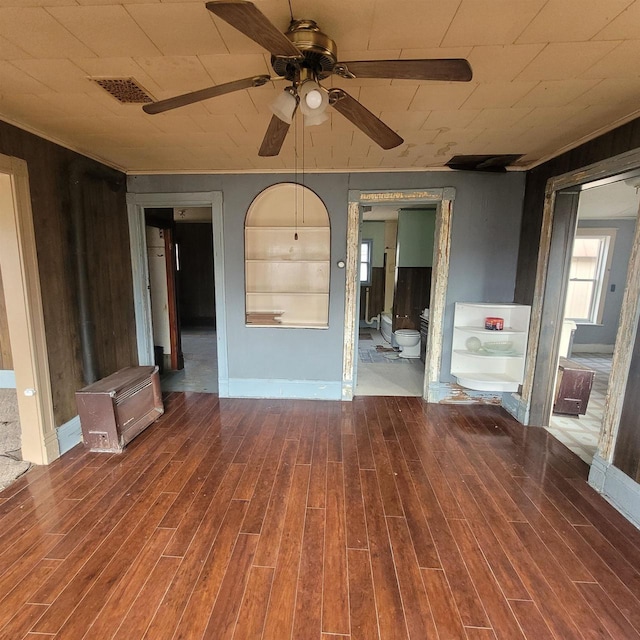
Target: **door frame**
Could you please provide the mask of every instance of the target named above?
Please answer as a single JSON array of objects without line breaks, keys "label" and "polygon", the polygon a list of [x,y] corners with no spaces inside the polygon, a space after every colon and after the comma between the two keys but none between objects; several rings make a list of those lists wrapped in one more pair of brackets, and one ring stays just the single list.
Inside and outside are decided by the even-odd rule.
[{"label": "door frame", "polygon": [[27,164],[25,160],[0,154],[0,180],[4,183],[0,189],[0,264],[2,271],[18,404],[22,437],[22,458],[35,464],[46,465],[59,457],[59,447],[55,423],[44,319]]},{"label": "door frame", "polygon": [[218,396],[229,397],[228,355],[226,321],[224,263],[223,224],[223,197],[220,191],[173,193],[128,193],[127,198],[134,297],[138,359],[141,365],[154,363],[153,334],[146,242],[144,208],[210,207],[212,212],[212,223],[214,262],[214,277],[216,312],[216,329],[218,372]]},{"label": "door frame", "polygon": [[345,326],[343,348],[342,400],[351,400],[355,391],[357,372],[358,319],[360,291],[359,275],[360,225],[362,214],[362,205],[383,204],[387,205],[424,204],[437,204],[436,225],[434,239],[434,259],[430,300],[430,316],[427,353],[422,397],[428,402],[437,402],[439,397],[440,374],[442,353],[442,331],[448,285],[453,205],[455,198],[455,187],[444,188],[362,191],[350,190],[348,205],[345,304]]},{"label": "door frame", "polygon": [[[544,300],[547,276],[550,262],[553,257],[551,253],[554,216],[557,192],[587,183],[611,181],[621,175],[640,168],[640,150],[634,150],[549,179],[546,186],[542,228],[541,234],[527,354],[527,365],[522,390],[522,400],[526,407],[526,415],[523,420],[524,424],[530,424],[531,406],[544,401],[542,394],[547,392],[547,386],[542,378],[542,371],[549,368],[552,356],[558,357],[558,349],[549,349],[549,340],[557,342],[555,336],[543,337],[546,345],[540,341],[541,331],[545,319],[543,309],[554,302]],[[612,462],[614,446],[618,430],[628,375],[640,314],[640,224],[636,224],[633,247],[630,259],[621,312],[613,356],[609,388],[605,401],[602,426],[597,454],[607,462]],[[548,362],[538,362],[538,353],[544,345]],[[563,251],[568,252],[570,247],[565,246]]]}]

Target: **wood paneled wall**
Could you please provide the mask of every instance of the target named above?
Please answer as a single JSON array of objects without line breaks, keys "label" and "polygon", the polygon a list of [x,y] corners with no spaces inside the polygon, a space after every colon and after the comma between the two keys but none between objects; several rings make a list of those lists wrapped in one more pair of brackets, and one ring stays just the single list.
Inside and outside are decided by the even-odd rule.
[{"label": "wood paneled wall", "polygon": [[13,370],[13,362],[11,350],[10,338],[9,334],[3,285],[1,271],[0,274],[0,370]]},{"label": "wood paneled wall", "polygon": [[178,293],[181,325],[185,327],[202,325],[215,326],[215,300],[214,277],[213,240],[212,223],[177,223],[175,227],[175,239],[180,248],[180,269],[178,273]]},{"label": "wood paneled wall", "polygon": [[396,285],[393,306],[393,331],[404,329],[420,330],[420,315],[423,309],[429,307],[432,269],[431,267],[397,267],[396,272]]},{"label": "wood paneled wall", "polygon": [[[371,286],[360,286],[360,319],[365,321],[375,316],[384,311],[385,295],[385,271],[384,267],[372,267],[371,280]],[[367,310],[366,299],[366,290],[369,289],[369,304]],[[368,318],[364,317],[368,312]]]},{"label": "wood paneled wall", "polygon": [[[515,294],[514,302],[531,305],[534,295],[538,252],[542,224],[545,190],[548,179],[630,151],[640,147],[640,118],[582,145],[527,172]],[[615,454],[614,464],[636,481],[640,481],[640,441],[638,425],[638,416],[640,392],[640,346],[636,340],[628,379]]]},{"label": "wood paneled wall", "polygon": [[549,179],[640,147],[640,118],[631,122],[563,154],[527,172],[519,250],[517,273],[514,302],[531,305],[534,296],[537,262],[543,215],[544,200],[546,184]]},{"label": "wood paneled wall", "polygon": [[[83,160],[82,156],[0,121],[0,153],[24,159],[28,166],[33,214],[42,293],[56,425],[61,425],[77,414],[74,391],[83,386],[81,351],[77,304],[77,291],[70,211],[70,168],[72,163]],[[88,172],[80,176],[87,226],[87,242],[91,283],[91,309],[96,329],[95,344],[99,375],[104,376],[124,366],[137,363],[134,314],[125,188],[113,191],[105,180],[88,177],[91,171],[99,172],[103,167],[98,163],[85,159]]]}]

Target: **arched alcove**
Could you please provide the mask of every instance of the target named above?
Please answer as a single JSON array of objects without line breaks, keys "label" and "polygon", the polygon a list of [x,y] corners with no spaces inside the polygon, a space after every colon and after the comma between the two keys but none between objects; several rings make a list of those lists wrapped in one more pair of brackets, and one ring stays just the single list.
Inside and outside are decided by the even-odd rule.
[{"label": "arched alcove", "polygon": [[245,265],[246,325],[310,328],[328,328],[330,265],[330,225],[328,212],[322,200],[310,189],[296,183],[280,183],[263,190],[250,205],[245,220]]}]

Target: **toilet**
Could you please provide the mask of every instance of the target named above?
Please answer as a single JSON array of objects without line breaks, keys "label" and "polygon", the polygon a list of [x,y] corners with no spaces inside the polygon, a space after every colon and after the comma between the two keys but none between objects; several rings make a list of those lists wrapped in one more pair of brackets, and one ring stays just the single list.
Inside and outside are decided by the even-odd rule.
[{"label": "toilet", "polygon": [[399,357],[406,358],[420,358],[420,332],[415,330],[407,329],[399,329],[394,332],[394,338],[401,350]]}]

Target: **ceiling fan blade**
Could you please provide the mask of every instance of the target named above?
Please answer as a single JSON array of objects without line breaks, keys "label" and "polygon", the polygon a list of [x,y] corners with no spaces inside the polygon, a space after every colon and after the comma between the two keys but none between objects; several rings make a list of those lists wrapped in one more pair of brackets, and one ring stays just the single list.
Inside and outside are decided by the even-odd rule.
[{"label": "ceiling fan blade", "polygon": [[145,104],[142,109],[149,114],[155,114],[163,112],[236,91],[263,85],[271,79],[269,75],[260,75],[247,78],[226,83],[184,94],[156,102]]},{"label": "ceiling fan blade", "polygon": [[258,155],[262,157],[269,157],[278,156],[290,126],[289,124],[284,122],[274,115],[271,119],[260,148]]},{"label": "ceiling fan blade", "polygon": [[268,19],[253,3],[245,0],[216,0],[206,3],[206,8],[220,18],[267,50],[273,55],[302,59],[302,55],[295,45],[278,29]]},{"label": "ceiling fan blade", "polygon": [[345,78],[381,78],[427,80],[450,81],[470,81],[472,77],[472,71],[467,59],[418,59],[416,60],[392,60],[340,62],[335,65],[333,72]]},{"label": "ceiling fan blade", "polygon": [[358,101],[341,89],[332,89],[329,91],[330,103],[333,107],[362,131],[381,147],[387,150],[398,146],[405,141],[376,116],[367,109]]}]

